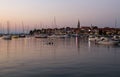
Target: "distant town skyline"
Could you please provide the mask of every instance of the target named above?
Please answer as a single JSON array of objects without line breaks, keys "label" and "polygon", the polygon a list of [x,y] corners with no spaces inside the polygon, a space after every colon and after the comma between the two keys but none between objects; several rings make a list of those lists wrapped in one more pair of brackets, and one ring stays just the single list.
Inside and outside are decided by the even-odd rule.
[{"label": "distant town skyline", "polygon": [[[77,27],[78,20],[79,20],[81,25],[84,26],[89,26],[92,24],[100,27],[104,27],[106,26],[111,27],[115,27],[115,21],[116,23],[116,27],[120,27],[120,8],[119,10],[120,4],[120,0],[0,0],[0,22],[3,27],[6,28],[5,26],[7,21],[10,21],[11,27],[13,30],[15,27],[15,25],[19,28],[23,29],[21,23],[24,22],[24,24],[26,27],[33,28],[38,27],[43,28],[50,27],[55,27],[54,23],[56,23],[57,27]],[[54,17],[56,18],[56,22],[54,22]]]}]

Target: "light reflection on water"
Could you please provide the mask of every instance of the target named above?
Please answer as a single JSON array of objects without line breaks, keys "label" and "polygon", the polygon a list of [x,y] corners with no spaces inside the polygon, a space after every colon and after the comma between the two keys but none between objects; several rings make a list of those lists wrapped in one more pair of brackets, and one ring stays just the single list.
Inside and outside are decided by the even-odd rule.
[{"label": "light reflection on water", "polygon": [[96,43],[87,41],[87,38],[82,39],[80,38],[70,38],[52,39],[54,43],[55,44],[47,44],[47,41],[49,41],[49,39],[36,39],[33,38],[29,39],[14,39],[9,41],[0,39],[0,77],[118,77],[120,76],[119,71],[120,73],[120,64],[119,60],[120,56],[120,47],[116,46],[110,46],[96,45],[94,44]]}]

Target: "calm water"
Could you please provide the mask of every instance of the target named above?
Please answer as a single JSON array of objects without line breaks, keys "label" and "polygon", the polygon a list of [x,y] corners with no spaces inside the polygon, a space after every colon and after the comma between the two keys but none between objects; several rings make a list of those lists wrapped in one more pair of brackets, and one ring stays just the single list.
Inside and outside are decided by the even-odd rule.
[{"label": "calm water", "polygon": [[[56,39],[37,39],[31,38],[29,39],[14,39],[10,41],[8,41],[0,39],[0,77],[120,77],[120,47],[118,46],[111,46],[95,45],[94,42],[89,42],[85,39],[76,38]],[[48,40],[49,42],[50,40],[54,42],[54,44],[52,45],[47,44]]]}]

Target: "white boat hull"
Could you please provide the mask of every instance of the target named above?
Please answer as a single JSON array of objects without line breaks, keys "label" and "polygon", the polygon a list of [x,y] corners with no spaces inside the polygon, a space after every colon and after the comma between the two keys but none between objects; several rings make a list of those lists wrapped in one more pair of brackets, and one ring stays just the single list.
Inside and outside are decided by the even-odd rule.
[{"label": "white boat hull", "polygon": [[38,38],[47,38],[49,36],[45,35],[36,35],[33,37]]},{"label": "white boat hull", "polygon": [[11,40],[12,39],[11,35],[6,35],[2,37],[4,38],[2,39],[7,40]]},{"label": "white boat hull", "polygon": [[52,35],[47,37],[51,38],[66,38],[70,36],[67,35]]},{"label": "white boat hull", "polygon": [[115,41],[111,40],[109,41],[100,41],[96,42],[99,44],[108,45],[115,45],[119,43],[119,41]]}]

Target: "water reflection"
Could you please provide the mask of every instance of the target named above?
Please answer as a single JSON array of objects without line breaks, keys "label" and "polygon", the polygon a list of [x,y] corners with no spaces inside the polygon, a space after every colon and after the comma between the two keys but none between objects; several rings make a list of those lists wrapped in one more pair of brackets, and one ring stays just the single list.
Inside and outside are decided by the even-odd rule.
[{"label": "water reflection", "polygon": [[6,43],[7,46],[6,47],[7,51],[6,49],[7,53],[7,57],[9,60],[10,56],[10,40],[7,40]]},{"label": "water reflection", "polygon": [[[113,46],[109,46],[95,45],[95,43],[87,41],[86,39],[78,38],[63,38],[55,39],[53,40],[54,44],[53,45],[45,44],[50,40],[48,39],[36,39],[32,38],[34,39],[16,39],[9,41],[0,40],[0,48],[1,46],[0,53],[0,77],[45,77],[57,77],[55,76],[62,77],[81,77],[81,76],[85,77],[89,77],[89,76],[93,77],[100,76],[104,77],[117,76],[115,75],[120,76],[120,74],[118,73],[120,70],[120,61],[119,63],[120,54],[119,49],[120,51],[120,47]],[[80,53],[80,57],[75,55],[79,55]]]},{"label": "water reflection", "polygon": [[76,37],[76,45],[78,53],[79,55],[80,53],[80,37]]}]

